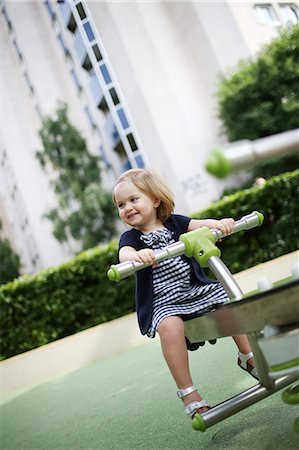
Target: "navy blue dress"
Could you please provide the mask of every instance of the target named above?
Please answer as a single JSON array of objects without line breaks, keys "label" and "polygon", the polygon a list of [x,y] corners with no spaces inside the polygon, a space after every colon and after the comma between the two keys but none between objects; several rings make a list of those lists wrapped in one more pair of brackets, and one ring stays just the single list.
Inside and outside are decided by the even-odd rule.
[{"label": "navy blue dress", "polygon": [[[194,258],[188,258],[184,256],[179,256],[160,262],[155,268],[149,267],[136,273],[136,310],[141,333],[146,334],[151,338],[155,336],[156,331],[163,319],[170,316],[180,316],[185,320],[213,309],[216,305],[228,302],[228,297],[221,284],[214,280],[208,279]],[[144,234],[138,230],[132,229],[122,234],[118,247],[130,246],[137,250],[144,248],[151,248],[158,251],[167,245],[178,241],[180,234],[187,232],[188,226],[191,219],[185,216],[173,215],[164,223],[165,228],[161,230],[156,230],[148,234]]]}]

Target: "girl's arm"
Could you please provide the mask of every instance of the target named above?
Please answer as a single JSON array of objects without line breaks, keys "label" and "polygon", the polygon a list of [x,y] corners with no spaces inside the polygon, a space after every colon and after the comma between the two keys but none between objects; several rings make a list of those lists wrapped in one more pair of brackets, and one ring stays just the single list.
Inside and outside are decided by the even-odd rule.
[{"label": "girl's arm", "polygon": [[133,247],[127,246],[125,246],[120,249],[119,254],[119,261],[121,262],[130,261],[134,261],[143,263],[148,264],[152,264],[155,258],[155,255],[153,250],[148,248],[139,250],[139,251],[135,250]]},{"label": "girl's arm", "polygon": [[220,220],[212,219],[201,219],[203,220],[195,219],[191,219],[189,223],[188,230],[188,231],[192,231],[196,229],[204,226],[209,228],[212,229],[218,229],[222,231],[223,233],[227,235],[231,233],[233,229],[235,221],[231,218],[225,218]]}]

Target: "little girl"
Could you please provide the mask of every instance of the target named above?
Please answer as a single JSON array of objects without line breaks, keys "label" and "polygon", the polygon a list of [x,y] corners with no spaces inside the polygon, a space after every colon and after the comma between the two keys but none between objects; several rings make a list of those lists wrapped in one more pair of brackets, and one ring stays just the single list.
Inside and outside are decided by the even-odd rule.
[{"label": "little girl", "polygon": [[[194,258],[179,256],[161,262],[157,265],[152,265],[136,273],[136,309],[141,333],[153,338],[157,331],[160,337],[162,352],[178,389],[177,395],[183,400],[186,412],[191,418],[197,413],[202,413],[210,408],[207,402],[201,397],[193,383],[189,368],[187,348],[184,331],[184,321],[194,315],[209,311],[217,305],[228,301],[227,295],[219,282],[208,279]],[[219,220],[210,219],[196,220],[185,216],[173,214],[174,202],[172,194],[167,186],[155,175],[148,170],[132,169],[121,175],[113,190],[113,198],[123,222],[132,228],[121,235],[119,243],[119,262],[131,260],[151,265],[155,258],[154,252],[178,240],[180,234],[205,226],[211,229],[218,229],[227,235],[232,232],[234,220],[230,218]],[[239,350],[237,364],[258,379],[251,350],[246,335],[233,337]]]}]

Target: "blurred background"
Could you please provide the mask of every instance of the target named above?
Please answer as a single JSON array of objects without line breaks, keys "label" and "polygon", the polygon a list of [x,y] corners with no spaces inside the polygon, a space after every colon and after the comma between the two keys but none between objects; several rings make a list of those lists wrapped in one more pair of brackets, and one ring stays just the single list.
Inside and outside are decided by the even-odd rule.
[{"label": "blurred background", "polygon": [[[245,130],[230,136],[225,113],[220,111],[224,92],[219,90],[219,82],[231,77],[240,62],[254,58],[265,45],[278,38],[283,30],[298,26],[298,5],[294,2],[219,2],[167,1],[147,2],[63,0],[53,1],[7,1],[1,1],[1,60],[2,70],[1,125],[2,169],[1,206],[1,233],[2,251],[12,278],[20,273],[34,273],[47,267],[63,263],[82,250],[107,242],[118,235],[120,229],[110,197],[113,184],[123,171],[132,167],[149,167],[159,171],[166,177],[175,195],[177,212],[185,214],[206,208],[223,194],[244,185],[248,177],[246,173],[239,173],[224,181],[217,180],[205,171],[204,162],[212,148],[234,140],[260,137],[285,130],[281,125],[269,126],[269,121],[255,133],[249,128],[250,116],[243,118],[238,114]],[[239,106],[244,114],[251,103],[256,107],[262,102],[244,84],[247,74],[243,79],[243,89],[247,94],[247,103]],[[243,94],[240,83],[236,91],[227,86],[235,99]],[[284,93],[284,106],[294,105]],[[261,79],[268,69],[264,66],[265,72],[259,67]],[[295,127],[291,122],[286,124],[286,130]],[[277,90],[271,85],[273,97],[277,96]],[[298,118],[293,107],[294,124]],[[294,46],[290,53],[299,53]],[[267,115],[273,115],[270,107]],[[225,108],[232,109],[230,102]]]}]

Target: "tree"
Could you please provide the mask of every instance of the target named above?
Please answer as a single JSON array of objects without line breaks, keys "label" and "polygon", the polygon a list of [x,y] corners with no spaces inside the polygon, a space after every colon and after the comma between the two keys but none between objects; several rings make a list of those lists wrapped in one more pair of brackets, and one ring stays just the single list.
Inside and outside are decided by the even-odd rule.
[{"label": "tree", "polygon": [[[18,255],[14,253],[8,240],[0,238],[0,251],[1,261],[0,280],[0,284],[4,284],[16,278],[20,275],[20,259]],[[2,225],[0,221],[0,230],[2,229]]]},{"label": "tree", "polygon": [[[281,31],[279,37],[263,47],[256,57],[239,63],[235,72],[220,77],[217,95],[218,99],[219,116],[223,124],[223,130],[230,141],[245,139],[256,139],[277,133],[298,128],[299,105],[299,24]],[[259,165],[254,171],[254,176],[270,176],[299,167],[299,155],[293,155]]]},{"label": "tree", "polygon": [[43,145],[43,149],[37,152],[36,155],[44,171],[48,172],[50,177],[50,183],[56,195],[58,202],[58,208],[51,209],[45,216],[53,222],[53,234],[60,243],[69,242],[70,237],[78,243],[79,251],[95,246],[112,238],[115,232],[116,212],[109,193],[102,187],[99,164],[100,158],[89,153],[85,141],[79,132],[69,121],[67,114],[67,106],[64,104],[58,107],[54,117],[45,117],[39,132]]}]

